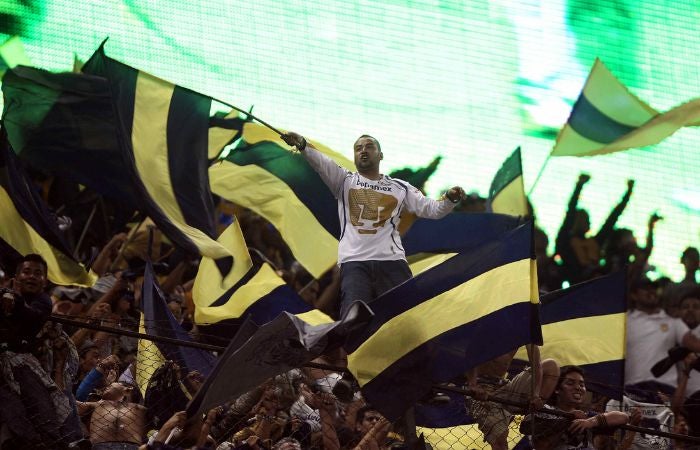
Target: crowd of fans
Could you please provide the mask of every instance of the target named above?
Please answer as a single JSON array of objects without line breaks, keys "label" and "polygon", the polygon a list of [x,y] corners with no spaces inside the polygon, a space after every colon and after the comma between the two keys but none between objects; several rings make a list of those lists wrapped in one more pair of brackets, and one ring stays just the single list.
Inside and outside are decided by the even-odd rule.
[{"label": "crowd of fans", "polygon": [[[50,285],[43,255],[25,255],[18,261],[0,247],[0,449],[58,449],[62,448],[137,449],[217,448],[222,449],[370,449],[409,448],[417,440],[408,420],[393,425],[363,399],[357,385],[341,378],[346,363],[341,350],[323,356],[316,361],[339,369],[335,372],[305,366],[278,376],[243,396],[227,402],[202,417],[187,417],[183,409],[204,382],[198,371],[186,373],[171,361],[149,363],[149,356],[136,338],[118,332],[139,330],[142,276],[146,252],[151,252],[170,311],[195,340],[206,342],[209,338],[193,321],[192,287],[199,259],[172,247],[156,229],[153,247],[148,249],[148,219],[140,225],[119,223],[118,217],[131,217],[97,197],[105,220],[82,231],[88,221],[83,192],[79,195],[52,178],[37,177],[37,187],[58,214],[68,241],[81,242],[80,256],[100,278],[91,288]],[[682,280],[659,279],[652,282],[646,276],[658,214],[650,215],[645,246],[639,246],[631,230],[616,227],[616,222],[633,195],[634,181],[628,181],[625,194],[597,233],[591,234],[588,213],[577,206],[579,196],[590,176],[580,175],[555,242],[555,253],[550,255],[547,235],[539,228],[536,233],[536,254],[540,289],[543,293],[619,270],[627,270],[629,302],[625,383],[628,397],[641,404],[665,405],[674,413],[673,432],[700,437],[700,364],[694,351],[700,351],[699,338],[694,334],[700,321],[700,288],[696,280],[700,264],[698,250],[689,246],[680,257],[686,273]],[[533,359],[533,368],[504,381],[513,356],[511,352],[454,382],[472,392],[466,406],[492,449],[508,448],[506,438],[513,414],[527,414],[527,407],[505,407],[498,398],[520,401],[536,409],[571,413],[569,417],[545,412],[526,416],[520,428],[539,448],[635,448],[634,432],[614,442],[611,437],[616,425],[645,423],[641,413],[605,412],[606,399],[586,391],[585,372],[575,366],[558,367],[557,361]],[[268,262],[306,302],[335,318],[338,314],[339,273],[335,268],[316,280],[295,260],[277,231],[260,216],[219,199],[217,211],[222,229],[237,216],[255,263]],[[485,200],[473,194],[457,208],[473,212],[484,212]],[[69,326],[50,320],[50,314],[66,316],[96,327]],[[667,448],[693,448],[681,440],[667,440]],[[537,388],[532,392],[529,371],[533,370]],[[149,375],[140,387],[143,372]]]}]

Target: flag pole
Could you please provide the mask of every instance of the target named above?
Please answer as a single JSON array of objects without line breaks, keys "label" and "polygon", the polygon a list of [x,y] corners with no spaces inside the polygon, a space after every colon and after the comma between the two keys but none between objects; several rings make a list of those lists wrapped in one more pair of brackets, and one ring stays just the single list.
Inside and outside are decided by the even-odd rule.
[{"label": "flag pole", "polygon": [[73,254],[74,259],[78,259],[79,251],[88,230],[91,224],[97,210],[98,202],[96,201],[87,220],[76,245]]},{"label": "flag pole", "polygon": [[551,151],[547,156],[547,157],[543,163],[536,177],[534,182],[530,188],[527,194],[527,197],[531,197],[530,196],[534,190],[543,174],[544,171],[551,157]]},{"label": "flag pole", "polygon": [[268,123],[260,119],[251,113],[235,106],[227,102],[216,99],[213,99],[218,102],[244,114],[248,117],[256,121],[265,126],[274,132],[280,135],[285,134]]}]

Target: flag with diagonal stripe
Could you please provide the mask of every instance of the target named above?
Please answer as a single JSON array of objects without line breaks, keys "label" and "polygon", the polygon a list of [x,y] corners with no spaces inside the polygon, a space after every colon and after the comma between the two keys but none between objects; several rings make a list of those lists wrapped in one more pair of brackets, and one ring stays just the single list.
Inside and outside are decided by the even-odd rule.
[{"label": "flag with diagonal stripe", "polygon": [[82,72],[106,78],[110,86],[111,97],[117,120],[117,138],[125,164],[126,172],[139,198],[141,206],[163,232],[178,245],[188,251],[216,258],[230,257],[229,251],[215,241],[214,207],[208,179],[209,127],[212,98],[179,86],[105,56],[104,42],[83,67]]},{"label": "flag with diagonal stripe", "polygon": [[633,94],[610,72],[600,60],[597,58],[592,69],[566,123],[559,133],[551,156],[593,156],[657,144],[683,127],[700,125],[700,99],[693,99],[666,112],[661,113]]},{"label": "flag with diagonal stripe", "polygon": [[360,384],[364,397],[384,415],[391,420],[397,419],[403,412],[429,392],[433,384],[449,381],[471,368],[528,343],[542,343],[537,311],[538,303],[536,272],[532,244],[532,223],[527,223],[493,240],[459,254],[394,288],[371,303],[374,316],[369,326],[353,336],[346,347],[348,354],[348,367]]},{"label": "flag with diagonal stripe", "polygon": [[51,214],[27,175],[18,159],[10,147],[4,129],[0,133],[0,211],[2,211],[2,226],[0,226],[0,245],[3,249],[3,253],[9,253],[18,258],[30,253],[40,254],[47,261],[48,271],[48,279],[55,284],[70,285],[92,286],[97,278],[95,274],[86,270],[72,255],[72,250],[59,229],[55,219]]}]

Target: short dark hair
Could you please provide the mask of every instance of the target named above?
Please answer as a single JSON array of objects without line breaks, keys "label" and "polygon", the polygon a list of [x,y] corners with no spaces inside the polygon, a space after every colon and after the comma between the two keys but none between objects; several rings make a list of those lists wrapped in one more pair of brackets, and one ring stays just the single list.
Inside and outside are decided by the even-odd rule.
[{"label": "short dark hair", "polygon": [[379,152],[381,152],[381,147],[379,142],[376,138],[372,136],[367,134],[364,134],[359,137],[358,137],[356,141],[362,138],[368,138],[372,139],[375,143]]},{"label": "short dark hair", "polygon": [[40,255],[31,253],[24,256],[17,262],[16,269],[16,274],[20,269],[24,262],[34,262],[38,263],[43,266],[45,275],[48,273],[48,266],[46,260]]},{"label": "short dark hair", "polygon": [[368,404],[358,409],[356,413],[356,424],[360,424],[364,419],[365,416],[367,412],[372,411],[376,411],[378,412],[376,408]]},{"label": "short dark hair", "polygon": [[560,375],[559,379],[557,383],[557,388],[559,388],[563,382],[566,376],[572,373],[577,373],[581,375],[581,376],[585,378],[585,372],[580,366],[574,365],[565,365],[560,368]]}]

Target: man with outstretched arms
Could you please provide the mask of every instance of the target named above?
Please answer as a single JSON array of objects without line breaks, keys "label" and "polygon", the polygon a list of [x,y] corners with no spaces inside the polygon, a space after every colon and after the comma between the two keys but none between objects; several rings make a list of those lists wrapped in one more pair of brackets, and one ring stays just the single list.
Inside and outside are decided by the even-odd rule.
[{"label": "man with outstretched arms", "polygon": [[320,176],[337,200],[341,229],[338,256],[338,263],[341,268],[341,318],[345,315],[352,302],[359,300],[370,302],[380,295],[411,277],[398,229],[401,213],[405,210],[419,217],[437,219],[446,216],[465,195],[461,187],[453,187],[447,192],[443,200],[428,199],[417,189],[406,182],[380,174],[379,165],[383,157],[378,140],[368,135],[363,135],[354,143],[354,161],[358,172],[351,172],[343,168],[309,144],[301,135],[290,132],[280,136],[287,144],[298,148],[311,166]]}]

